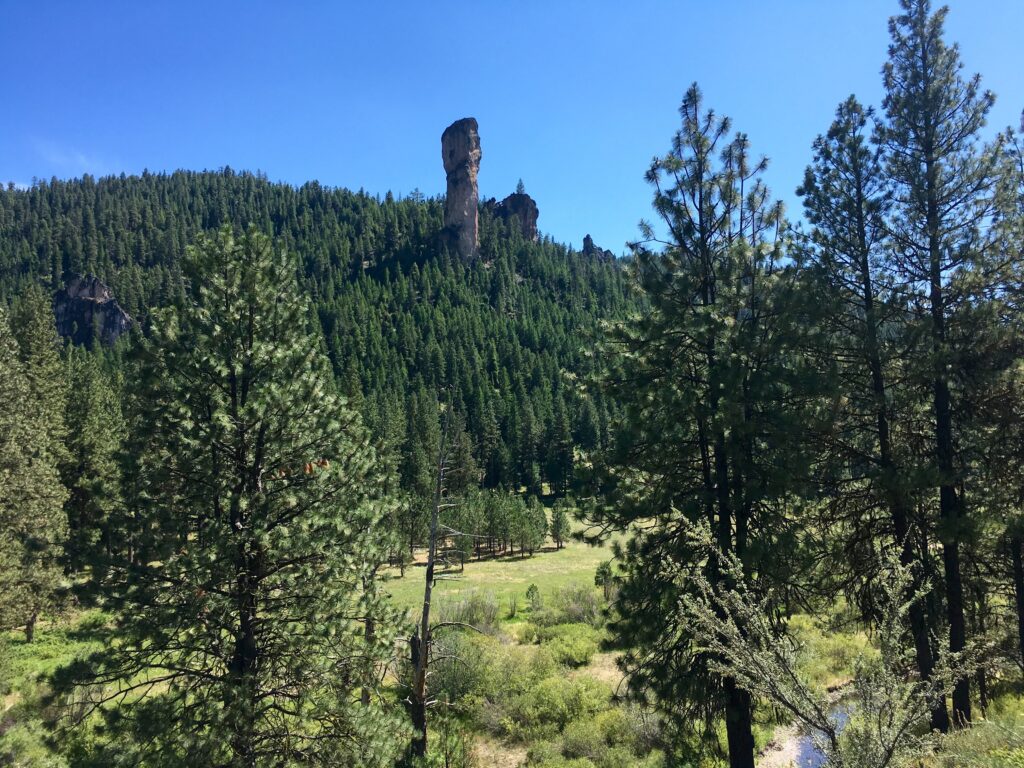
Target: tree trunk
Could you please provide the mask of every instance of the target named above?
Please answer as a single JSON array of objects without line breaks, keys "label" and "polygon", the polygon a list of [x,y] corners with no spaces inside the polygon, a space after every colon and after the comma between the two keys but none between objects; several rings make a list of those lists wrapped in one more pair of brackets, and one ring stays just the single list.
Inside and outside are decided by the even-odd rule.
[{"label": "tree trunk", "polygon": [[239,765],[248,768],[256,768],[256,755],[254,750],[253,725],[249,710],[256,697],[254,677],[258,654],[254,633],[256,614],[256,601],[254,585],[250,572],[251,559],[244,543],[238,545],[240,561],[236,578],[238,617],[234,651],[228,667],[233,684],[229,690],[229,708],[233,716],[230,726],[234,732],[232,736],[232,749]]},{"label": "tree trunk", "polygon": [[[878,324],[875,302],[875,288],[871,272],[866,224],[863,217],[862,181],[859,164],[855,170],[858,199],[858,233],[860,248],[858,259],[862,299],[864,306],[865,352],[870,372],[878,436],[881,478],[895,537],[900,549],[900,563],[905,567],[912,567],[916,560],[910,533],[908,506],[904,495],[899,489],[899,478],[891,441],[890,423],[885,379],[877,330]],[[934,671],[934,662],[924,607],[918,600],[910,605],[909,614],[917,667],[921,680],[930,680]],[[949,714],[944,700],[936,701],[930,715],[930,728],[944,733],[949,731]],[[915,587],[919,576],[915,573]]]},{"label": "tree trunk", "polygon": [[1016,534],[1011,537],[1011,548],[1013,567],[1013,578],[1017,617],[1017,625],[1019,648],[1022,665],[1024,665],[1024,538],[1020,534]]},{"label": "tree trunk", "polygon": [[[956,653],[963,651],[966,644],[966,628],[959,549],[961,501],[956,493],[955,480],[953,426],[951,395],[947,379],[946,324],[946,298],[943,287],[941,230],[939,207],[936,191],[939,187],[939,170],[934,143],[934,127],[928,119],[924,128],[926,137],[924,145],[926,212],[926,228],[928,239],[928,270],[933,366],[933,396],[935,427],[935,455],[939,478],[940,539],[943,546],[943,555],[950,651]],[[967,724],[971,718],[969,677],[957,680],[953,692],[953,726]]]},{"label": "tree trunk", "polygon": [[427,694],[426,683],[431,642],[430,615],[440,509],[443,495],[446,466],[446,446],[449,422],[446,411],[441,433],[437,460],[435,489],[429,536],[423,603],[419,635],[412,638],[411,647],[413,667],[413,682],[409,700],[410,717],[415,730],[411,747],[412,757],[425,758],[427,751],[428,742],[427,719]]},{"label": "tree trunk", "polygon": [[[942,416],[938,419],[939,451],[939,468],[944,478],[940,487],[940,515],[943,527],[943,554],[950,650],[954,653],[963,651],[966,644],[966,624],[964,611],[963,587],[960,567],[958,498],[955,489],[948,478],[947,471],[952,472],[952,444],[948,389],[944,381],[936,381],[936,412]],[[969,676],[956,681],[953,691],[953,726],[967,725],[971,719],[970,685]]]},{"label": "tree trunk", "polygon": [[33,609],[25,625],[25,633],[26,643],[32,643],[34,639],[35,630],[38,618],[38,610]]},{"label": "tree trunk", "polygon": [[755,768],[754,755],[755,747],[752,729],[752,708],[750,695],[737,687],[733,678],[726,678],[724,682],[726,701],[725,707],[726,727],[730,768]]}]

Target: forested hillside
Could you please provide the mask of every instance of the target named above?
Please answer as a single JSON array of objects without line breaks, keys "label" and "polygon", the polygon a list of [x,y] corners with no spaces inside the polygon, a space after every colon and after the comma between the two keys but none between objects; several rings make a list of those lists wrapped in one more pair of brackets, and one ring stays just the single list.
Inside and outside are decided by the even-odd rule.
[{"label": "forested hillside", "polygon": [[8,300],[33,283],[55,292],[71,274],[93,274],[109,285],[120,305],[144,327],[152,311],[184,296],[181,257],[197,234],[229,224],[241,229],[253,223],[301,259],[301,283],[314,302],[333,367],[344,391],[357,402],[371,428],[398,457],[405,486],[414,491],[430,489],[431,436],[425,413],[441,388],[449,388],[456,411],[462,414],[484,486],[528,487],[538,493],[543,482],[564,491],[572,475],[572,445],[595,448],[607,426],[608,404],[582,394],[571,382],[592,370],[582,347],[596,333],[598,320],[619,317],[628,305],[622,272],[613,262],[584,255],[546,239],[533,243],[484,209],[481,216],[480,258],[469,264],[451,254],[439,237],[444,202],[416,195],[396,201],[310,183],[298,188],[226,169],[220,172],[159,174],[41,182],[29,189],[0,191],[0,294]]},{"label": "forested hillside", "polygon": [[35,768],[441,768],[1021,768],[1024,755],[1024,126],[991,126],[995,96],[965,71],[959,47],[945,38],[947,11],[926,0],[898,0],[877,107],[845,96],[820,123],[792,185],[803,207],[799,222],[769,187],[760,148],[691,83],[680,102],[678,126],[644,172],[654,210],[622,261],[585,239],[582,253],[538,235],[539,206],[524,190],[480,204],[477,183],[482,153],[477,119],[459,118],[441,134],[447,189],[444,199],[376,197],[311,183],[296,187],[229,170],[36,182],[0,191],[0,767]]}]

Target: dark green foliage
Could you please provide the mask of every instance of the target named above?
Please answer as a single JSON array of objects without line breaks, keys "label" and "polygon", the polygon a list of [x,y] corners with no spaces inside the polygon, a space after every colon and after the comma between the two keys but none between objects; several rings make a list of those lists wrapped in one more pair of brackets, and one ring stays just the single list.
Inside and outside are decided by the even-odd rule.
[{"label": "dark green foliage", "polygon": [[310,304],[297,287],[295,259],[274,251],[268,239],[254,230],[237,239],[226,229],[200,239],[184,263],[191,287],[188,303],[154,313],[150,340],[141,345],[131,451],[138,458],[125,494],[136,518],[137,549],[115,553],[105,570],[104,592],[116,608],[118,643],[63,672],[61,685],[106,685],[100,704],[112,733],[112,749],[143,758],[150,765],[362,764],[389,765],[404,727],[375,691],[380,672],[391,656],[398,618],[376,589],[375,572],[387,554],[381,527],[391,510],[381,493],[384,482],[367,430],[336,394],[319,335],[309,328]]},{"label": "dark green foliage", "polygon": [[[406,489],[418,489],[422,453],[430,454],[430,437],[418,423],[410,436],[411,406],[450,387],[454,410],[464,415],[468,446],[486,487],[526,487],[538,494],[544,481],[561,490],[571,478],[571,452],[565,441],[566,420],[592,448],[599,440],[598,415],[609,408],[562,386],[562,372],[587,373],[592,364],[582,351],[599,318],[618,316],[626,307],[625,282],[617,265],[589,258],[546,240],[534,244],[484,211],[481,215],[481,259],[467,266],[439,247],[443,208],[440,200],[378,198],[310,183],[297,188],[227,169],[214,173],[179,173],[41,183],[26,191],[0,190],[0,295],[11,295],[36,282],[55,290],[67,273],[93,273],[110,285],[119,302],[138,320],[183,295],[182,250],[200,233],[223,225],[255,226],[301,256],[301,281],[322,328],[335,375],[389,455],[396,455]],[[416,520],[406,520],[402,529],[416,536]],[[556,438],[550,456],[544,448],[549,436]]]},{"label": "dark green foliage", "polygon": [[571,498],[566,497],[557,501],[553,506],[550,527],[550,534],[555,543],[557,548],[561,549],[564,544],[571,534],[571,523],[569,515],[569,511],[574,508],[574,503]]},{"label": "dark green foliage", "polygon": [[752,159],[745,134],[732,135],[729,121],[704,108],[699,88],[692,86],[680,107],[682,123],[666,156],[655,159],[646,177],[654,188],[654,208],[670,242],[656,251],[646,244],[656,236],[652,226],[644,226],[646,242],[635,245],[635,278],[651,305],[651,312],[616,326],[606,347],[610,365],[601,385],[624,409],[609,450],[595,457],[596,487],[605,498],[589,515],[598,528],[632,533],[621,554],[624,567],[614,631],[632,648],[624,660],[634,690],[655,690],[661,705],[696,723],[695,715],[725,716],[732,767],[753,767],[751,699],[731,679],[709,673],[708,660],[674,607],[692,569],[704,569],[715,579],[714,565],[687,547],[681,531],[694,524],[709,524],[721,549],[735,554],[762,579],[797,586],[801,573],[799,531],[792,522],[790,506],[808,479],[811,451],[802,435],[815,417],[813,371],[802,354],[814,324],[798,270],[786,259],[781,212],[759,178],[766,161]]},{"label": "dark green foliage", "polygon": [[52,341],[52,318],[48,326],[39,313],[22,307],[16,342],[6,311],[0,306],[0,533],[0,631],[24,626],[27,641],[31,641],[38,616],[55,605],[63,579],[61,564],[67,524],[62,507],[68,494],[60,481],[57,465],[63,453],[62,437],[63,421],[63,381]]},{"label": "dark green foliage", "polygon": [[[994,314],[986,321],[985,303],[1000,293],[1007,261],[990,222],[1004,204],[999,193],[1001,146],[983,147],[979,136],[995,98],[991,92],[982,90],[979,75],[963,80],[958,47],[944,42],[945,7],[933,12],[929,0],[901,0],[902,13],[890,20],[889,60],[883,69],[886,117],[880,134],[886,153],[886,171],[893,195],[893,209],[886,222],[897,253],[889,266],[914,312],[910,320],[923,338],[908,363],[910,382],[930,394],[925,432],[931,445],[926,455],[936,502],[937,537],[942,546],[946,617],[951,652],[963,651],[967,642],[963,557],[971,536],[970,501],[964,493],[963,478],[969,460],[957,450],[963,443],[965,391],[972,383],[956,374],[988,365],[978,350],[987,348],[989,332],[997,327]],[[972,719],[969,686],[965,678],[953,692],[954,723]]]},{"label": "dark green foliage", "polygon": [[125,427],[117,383],[94,353],[70,347],[66,350],[67,368],[71,385],[67,402],[68,460],[63,474],[70,493],[65,508],[70,529],[66,557],[69,569],[78,572],[106,556],[123,543],[117,541],[116,517],[121,491],[121,469],[118,461],[121,445],[125,437]]}]

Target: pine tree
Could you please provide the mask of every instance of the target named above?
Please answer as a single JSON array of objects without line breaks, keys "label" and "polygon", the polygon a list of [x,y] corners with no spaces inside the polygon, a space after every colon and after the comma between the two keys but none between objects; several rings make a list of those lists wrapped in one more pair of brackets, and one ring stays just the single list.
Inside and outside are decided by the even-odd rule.
[{"label": "pine tree", "polygon": [[[894,188],[894,208],[889,220],[889,233],[895,243],[897,279],[904,285],[930,343],[921,351],[915,372],[931,390],[931,407],[934,485],[938,492],[938,524],[942,550],[950,650],[955,653],[967,646],[961,548],[969,527],[966,502],[961,493],[963,465],[955,452],[958,432],[955,375],[961,346],[976,343],[962,335],[957,316],[970,308],[971,296],[981,296],[994,288],[988,263],[995,255],[984,223],[993,214],[998,170],[999,147],[979,147],[979,135],[995,99],[992,93],[981,89],[979,75],[964,81],[958,47],[944,43],[943,29],[947,8],[932,12],[930,0],[901,0],[902,14],[890,19],[889,59],[884,68],[886,122],[882,134],[887,152],[887,172]],[[953,720],[955,724],[971,720],[970,684],[965,677],[953,691]]]},{"label": "pine tree", "polygon": [[654,161],[646,177],[654,189],[654,207],[669,240],[653,248],[654,227],[644,225],[645,242],[634,246],[636,280],[651,306],[649,313],[616,326],[605,347],[610,366],[602,380],[603,390],[624,409],[612,446],[596,458],[596,482],[606,497],[589,515],[599,528],[633,533],[623,553],[624,574],[613,631],[636,651],[625,654],[633,686],[655,691],[659,704],[683,722],[708,710],[724,714],[731,767],[753,768],[752,698],[730,676],[713,674],[710,657],[694,642],[683,619],[673,607],[692,586],[685,576],[692,569],[703,569],[714,584],[726,578],[683,546],[673,532],[687,520],[705,520],[714,529],[718,548],[733,555],[768,583],[777,574],[792,584],[802,573],[799,542],[788,519],[788,504],[807,476],[809,457],[800,437],[814,418],[814,379],[799,353],[814,322],[796,268],[784,266],[781,211],[759,178],[766,161],[752,161],[745,134],[730,137],[730,122],[705,109],[696,84],[689,89],[680,108],[682,124],[667,155]]},{"label": "pine tree", "polygon": [[542,548],[547,538],[549,527],[546,509],[540,499],[534,496],[529,499],[527,506],[527,516],[524,528],[525,528],[524,539],[525,547],[532,556],[536,550]]},{"label": "pine tree", "polygon": [[564,497],[556,502],[553,508],[550,529],[551,536],[555,542],[557,549],[561,549],[571,533],[571,524],[568,511],[573,505],[572,499]]},{"label": "pine tree", "polygon": [[68,444],[69,460],[64,474],[70,493],[65,507],[70,531],[67,549],[67,562],[71,571],[80,571],[109,555],[121,542],[113,529],[115,511],[120,504],[121,474],[118,458],[125,429],[120,400],[109,374],[104,371],[98,356],[83,350],[69,349],[68,354],[69,377],[71,384],[67,407]]},{"label": "pine tree", "polygon": [[[869,122],[874,116],[851,97],[838,107],[835,119],[828,132],[814,143],[814,160],[798,193],[803,195],[806,214],[813,227],[810,237],[809,264],[818,271],[822,298],[831,297],[827,318],[829,346],[822,355],[838,368],[833,376],[841,390],[842,412],[824,435],[831,499],[825,510],[831,520],[856,518],[853,529],[835,538],[848,540],[853,548],[858,541],[876,541],[876,535],[864,536],[880,509],[889,516],[889,533],[899,548],[902,567],[915,566],[918,578],[922,576],[922,558],[915,548],[924,533],[915,523],[913,512],[921,489],[906,431],[895,427],[912,414],[917,396],[893,384],[905,362],[901,353],[908,345],[908,316],[887,258],[891,244],[887,238],[884,219],[888,202],[881,149],[872,145]],[[935,668],[924,602],[915,600],[908,609],[920,677],[927,681]],[[944,702],[936,702],[931,721],[933,729],[948,731],[948,714]],[[857,569],[872,562],[872,552],[860,550],[850,560]],[[870,580],[877,574],[873,568],[854,576]],[[858,485],[866,488],[867,494],[852,492]]]},{"label": "pine tree", "polygon": [[14,303],[11,311],[10,324],[18,344],[20,358],[24,364],[33,398],[39,406],[40,427],[49,438],[49,447],[59,464],[67,460],[65,446],[67,435],[65,415],[68,394],[68,382],[60,352],[62,344],[57,334],[51,303],[37,284],[30,284]]},{"label": "pine tree", "polygon": [[561,495],[568,491],[573,479],[574,465],[574,449],[567,409],[563,397],[560,395],[555,398],[555,409],[548,433],[546,472],[553,493]]},{"label": "pine tree", "polygon": [[397,617],[377,589],[374,575],[387,554],[381,525],[391,506],[380,494],[384,479],[365,429],[334,391],[319,337],[309,330],[309,304],[297,287],[295,258],[275,252],[267,238],[253,230],[237,238],[226,228],[190,247],[186,266],[191,288],[190,303],[155,314],[150,339],[140,349],[141,388],[138,447],[142,454],[136,485],[141,542],[136,559],[111,563],[105,587],[116,609],[119,643],[64,671],[57,690],[73,684],[104,685],[103,708],[115,735],[110,748],[153,764],[253,766],[300,762],[313,765],[390,765],[403,732],[400,719],[375,692],[397,633]]},{"label": "pine tree", "polygon": [[[25,323],[20,330],[30,354],[24,355],[15,339],[6,312],[0,307],[0,530],[4,531],[0,539],[0,628],[24,627],[27,641],[32,642],[38,616],[54,606],[63,581],[61,562],[66,534],[66,520],[63,509],[67,493],[60,481],[57,463],[63,449],[54,431],[64,415],[49,410],[46,394],[60,391],[60,381],[47,379],[47,375],[60,376],[60,367],[41,367],[39,360],[49,358],[44,333],[42,340],[34,332],[41,330]],[[34,362],[31,366],[21,359],[27,357]]]}]

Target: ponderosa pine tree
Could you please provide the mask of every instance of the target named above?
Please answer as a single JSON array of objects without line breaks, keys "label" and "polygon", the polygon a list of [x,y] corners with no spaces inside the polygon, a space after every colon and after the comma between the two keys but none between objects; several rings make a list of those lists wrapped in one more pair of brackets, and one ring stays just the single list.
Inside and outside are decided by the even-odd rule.
[{"label": "ponderosa pine tree", "polygon": [[[50,300],[38,285],[32,284],[17,298],[12,307],[10,322],[28,381],[31,403],[26,403],[26,416],[34,425],[34,449],[46,463],[52,462],[62,474],[67,468],[68,453],[66,449],[67,431],[65,412],[68,395],[68,381],[61,356],[61,341],[57,334]],[[63,510],[59,513],[45,505],[36,505],[31,524],[38,529],[35,533],[25,530],[33,543],[30,548],[35,565],[24,568],[22,578],[32,582],[26,636],[32,640],[36,618],[44,609],[53,605],[52,601],[62,577],[58,564],[64,556],[67,532],[67,520]],[[66,493],[62,487],[59,491],[66,498]]]},{"label": "ponderosa pine tree", "polygon": [[574,504],[573,500],[569,497],[564,497],[555,502],[552,511],[550,527],[550,533],[552,538],[555,542],[557,549],[561,549],[571,534],[571,524],[569,516],[569,510],[573,508]]},{"label": "ponderosa pine tree", "polygon": [[227,227],[215,235],[200,237],[185,261],[190,288],[187,304],[154,313],[150,339],[141,344],[138,409],[133,448],[141,457],[132,484],[141,545],[134,558],[108,563],[106,591],[116,612],[118,643],[67,669],[58,678],[58,691],[78,683],[103,692],[93,702],[107,717],[114,736],[110,748],[150,765],[212,765],[250,768],[268,765],[390,765],[404,733],[402,719],[379,694],[380,676],[391,655],[399,622],[377,588],[374,573],[387,554],[381,525],[390,510],[370,440],[359,419],[335,393],[320,337],[310,330],[310,306],[297,285],[297,262],[253,229],[237,238]]},{"label": "ponderosa pine tree", "polygon": [[114,548],[122,545],[112,528],[114,514],[120,503],[121,483],[121,468],[118,461],[125,428],[119,395],[111,376],[103,367],[99,356],[87,350],[68,348],[67,358],[70,386],[67,404],[68,460],[64,474],[69,491],[69,497],[65,507],[69,528],[66,560],[70,570],[79,571],[110,555]]},{"label": "ponderosa pine tree", "polygon": [[539,549],[543,547],[548,535],[549,528],[546,508],[537,496],[532,496],[527,503],[527,511],[525,529],[525,547],[531,556]]},{"label": "ponderosa pine tree", "polygon": [[566,494],[573,480],[574,466],[574,446],[572,440],[571,427],[563,395],[559,393],[554,400],[554,412],[546,442],[546,475],[549,479],[552,492],[558,495]]},{"label": "ponderosa pine tree", "polygon": [[[61,376],[60,368],[34,367],[31,373],[12,331],[6,311],[0,306],[0,532],[0,629],[24,627],[26,639],[32,642],[38,616],[52,606],[63,579],[62,558],[67,529],[63,506],[67,493],[61,482],[57,464],[62,448],[53,430],[62,423],[63,414],[52,412],[44,394],[61,390],[60,381],[49,381],[48,375]],[[33,329],[29,323],[20,329],[29,349],[39,353],[29,355],[37,365],[39,357],[48,358],[44,331],[42,340],[34,334],[46,327]]]},{"label": "ponderosa pine tree", "polygon": [[[904,362],[901,354],[907,343],[907,311],[886,261],[889,244],[884,219],[888,202],[881,150],[871,142],[871,111],[863,108],[852,96],[838,107],[836,117],[827,134],[815,140],[813,164],[808,167],[800,190],[811,229],[808,265],[816,269],[824,297],[831,294],[827,356],[837,368],[835,380],[841,389],[842,410],[825,435],[826,465],[832,468],[827,513],[835,539],[851,541],[847,553],[855,568],[873,561],[873,553],[858,545],[876,542],[876,534],[865,536],[865,531],[878,530],[875,521],[879,510],[888,524],[883,527],[898,547],[900,564],[922,576],[921,554],[915,550],[922,534],[914,518],[921,476],[915,469],[907,428],[898,429],[916,404],[916,396],[893,385]],[[913,601],[908,609],[919,674],[924,681],[930,678],[935,665],[924,601]],[[936,702],[931,719],[932,728],[947,732],[949,723],[945,702]]]},{"label": "ponderosa pine tree", "polygon": [[701,713],[710,721],[724,714],[731,767],[753,768],[752,698],[729,675],[715,675],[678,609],[680,595],[691,589],[690,570],[702,570],[714,584],[721,580],[714,563],[689,550],[676,533],[695,519],[704,519],[715,533],[718,548],[735,556],[762,580],[784,571],[790,584],[800,577],[798,532],[789,516],[787,502],[809,470],[800,439],[812,416],[805,407],[807,382],[799,353],[810,320],[803,305],[795,268],[784,266],[781,211],[759,178],[766,161],[752,161],[745,135],[730,136],[730,122],[706,110],[696,84],[689,89],[680,108],[682,123],[666,156],[654,159],[646,178],[654,188],[654,208],[666,237],[658,241],[653,225],[642,226],[645,242],[635,245],[635,275],[651,311],[615,327],[605,347],[610,364],[600,384],[623,409],[613,444],[594,460],[599,501],[588,515],[601,532],[630,530],[631,537],[620,553],[624,572],[613,630],[631,650],[623,657],[634,691],[653,690],[657,702],[682,725]]},{"label": "ponderosa pine tree", "polygon": [[[956,378],[958,356],[976,340],[964,335],[958,316],[971,310],[972,297],[980,297],[993,290],[991,265],[1002,256],[994,251],[987,223],[995,211],[1000,154],[997,147],[981,147],[979,135],[995,98],[991,92],[981,90],[979,75],[964,81],[958,47],[946,44],[942,35],[947,8],[932,12],[930,0],[901,0],[902,13],[890,20],[889,58],[883,70],[885,88],[883,138],[886,155],[886,172],[893,189],[893,208],[887,220],[893,251],[892,268],[929,341],[918,357],[913,372],[930,391],[933,486],[937,491],[938,535],[942,544],[946,611],[950,651],[959,652],[967,645],[961,549],[970,528],[963,488],[963,463],[957,455],[958,413]],[[953,691],[953,723],[971,720],[970,683],[963,678]]]},{"label": "ponderosa pine tree", "polygon": [[42,420],[41,427],[49,437],[50,447],[56,460],[63,465],[67,458],[65,447],[67,432],[65,416],[69,384],[61,355],[62,342],[57,334],[51,301],[37,284],[30,284],[13,303],[10,316],[10,325],[18,344],[20,358],[24,364],[33,398],[40,405],[38,417]]}]

